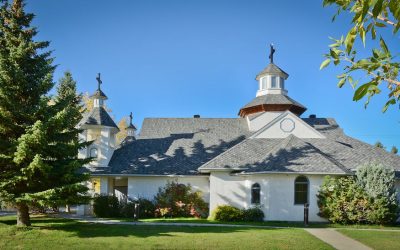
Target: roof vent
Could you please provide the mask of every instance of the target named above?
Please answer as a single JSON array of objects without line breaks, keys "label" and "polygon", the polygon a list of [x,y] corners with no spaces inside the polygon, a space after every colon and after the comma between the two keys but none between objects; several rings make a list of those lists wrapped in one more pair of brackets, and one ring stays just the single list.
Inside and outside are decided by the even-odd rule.
[{"label": "roof vent", "polygon": [[309,118],[315,119],[316,118],[317,118],[315,114],[311,114],[310,116],[309,114]]},{"label": "roof vent", "polygon": [[197,114],[192,117],[194,118],[200,118],[200,115]]}]

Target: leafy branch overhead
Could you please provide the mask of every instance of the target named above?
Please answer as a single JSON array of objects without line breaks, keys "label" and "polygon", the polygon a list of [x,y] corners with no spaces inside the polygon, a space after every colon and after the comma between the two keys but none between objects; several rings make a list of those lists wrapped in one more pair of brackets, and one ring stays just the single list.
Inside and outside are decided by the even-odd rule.
[{"label": "leafy branch overhead", "polygon": [[[382,34],[384,30],[390,29],[394,38],[400,28],[400,0],[323,0],[323,6],[335,5],[337,8],[337,13],[333,16],[333,22],[341,12],[349,12],[352,16],[352,26],[345,37],[343,36],[339,39],[330,38],[334,42],[329,45],[330,49],[328,53],[324,55],[326,59],[321,64],[320,69],[327,67],[332,61],[334,65],[343,65],[343,74],[337,76],[338,80],[338,87],[341,87],[348,82],[355,89],[353,100],[358,101],[367,96],[366,107],[373,96],[382,92],[382,85],[386,87],[389,92],[387,101],[383,108],[384,113],[390,105],[394,105],[400,101],[400,86],[399,73],[400,63],[397,52],[392,53],[387,44]],[[357,50],[354,45],[356,40],[360,39],[365,47],[368,34],[372,40],[379,40],[379,47],[373,48],[369,57],[361,58],[357,56]],[[358,78],[358,72],[362,73],[363,77]]]}]

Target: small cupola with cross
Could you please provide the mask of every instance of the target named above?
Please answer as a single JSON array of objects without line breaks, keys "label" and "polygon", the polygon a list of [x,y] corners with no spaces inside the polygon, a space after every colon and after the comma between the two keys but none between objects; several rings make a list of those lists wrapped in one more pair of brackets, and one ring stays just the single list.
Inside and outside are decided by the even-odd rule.
[{"label": "small cupola with cross", "polygon": [[102,82],[100,73],[99,72],[96,78],[96,79],[98,83],[98,87],[97,89],[91,97],[93,100],[93,107],[95,108],[99,108],[104,106],[104,101],[108,99],[108,98],[101,89],[101,86]]},{"label": "small cupola with cross", "polygon": [[270,62],[256,77],[259,87],[255,98],[240,109],[239,116],[244,117],[262,112],[268,112],[275,115],[286,111],[290,111],[299,116],[306,111],[306,107],[288,96],[288,92],[285,87],[285,81],[289,75],[284,71],[274,64],[274,57],[275,49],[271,43],[270,48],[270,54],[269,56]]},{"label": "small cupola with cross", "polygon": [[133,124],[133,116],[131,111],[129,117],[130,121],[128,127],[126,129],[127,133],[127,137],[135,138],[136,135],[135,134],[137,129],[136,128]]},{"label": "small cupola with cross", "polygon": [[260,96],[268,94],[282,94],[286,95],[287,91],[284,85],[285,80],[290,76],[284,71],[274,64],[274,57],[275,49],[271,43],[270,48],[270,54],[269,56],[270,62],[267,67],[263,70],[256,76],[256,80],[258,81],[259,85],[259,89],[256,96]]}]

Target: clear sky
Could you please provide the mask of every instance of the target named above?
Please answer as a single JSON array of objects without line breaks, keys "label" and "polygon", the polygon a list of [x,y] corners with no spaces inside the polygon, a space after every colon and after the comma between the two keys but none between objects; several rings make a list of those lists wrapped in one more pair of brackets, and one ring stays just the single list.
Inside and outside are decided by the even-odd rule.
[{"label": "clear sky", "polygon": [[[92,93],[97,88],[96,73],[101,72],[103,80],[102,88],[109,98],[107,104],[112,110],[112,115],[117,122],[132,111],[134,115],[134,123],[140,128],[144,117],[192,117],[195,113],[205,117],[236,117],[240,108],[255,97],[257,86],[254,76],[268,64],[269,43],[273,42],[276,46],[275,63],[291,75],[285,83],[290,96],[309,108],[303,116],[315,114],[319,117],[334,117],[347,134],[373,144],[379,139],[389,150],[393,144],[400,148],[399,106],[395,106],[383,115],[381,109],[387,98],[384,93],[374,99],[366,110],[362,102],[352,102],[353,89],[348,85],[341,89],[336,87],[336,75],[341,71],[337,66],[320,71],[319,67],[328,48],[329,36],[338,37],[346,33],[350,23],[349,16],[341,15],[338,21],[331,23],[334,8],[322,8],[322,0],[308,0],[304,1],[284,0],[277,1],[267,0],[211,0],[149,1],[123,0],[27,0],[27,10],[37,15],[33,23],[40,30],[37,39],[50,40],[57,67],[55,79],[60,78],[65,70],[70,70],[77,81],[79,91]],[[387,41],[398,51],[399,37]]]}]

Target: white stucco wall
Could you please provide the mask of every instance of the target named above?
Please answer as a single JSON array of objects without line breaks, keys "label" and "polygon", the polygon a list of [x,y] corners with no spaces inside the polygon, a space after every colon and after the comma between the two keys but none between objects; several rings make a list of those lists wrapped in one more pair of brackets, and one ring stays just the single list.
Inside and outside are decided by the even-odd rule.
[{"label": "white stucco wall", "polygon": [[152,200],[158,192],[159,187],[164,187],[168,181],[175,181],[179,183],[187,184],[191,185],[193,190],[200,191],[202,192],[203,198],[208,204],[209,200],[209,176],[187,176],[183,177],[175,176],[134,176],[132,177],[128,177],[128,197],[132,199],[140,198],[144,198]]},{"label": "white stucco wall", "polygon": [[[239,176],[231,175],[226,172],[212,172],[210,175],[210,211],[213,211],[217,206],[226,204],[241,208],[247,208],[251,206],[251,185],[257,182],[261,185],[261,208],[265,215],[265,220],[280,221],[303,221],[304,211],[304,205],[294,205],[294,184],[295,178],[299,175],[293,174],[263,174],[247,176]],[[309,201],[310,205],[309,212],[309,221],[327,221],[317,215],[318,211],[317,200],[316,195],[323,180],[324,175],[305,175],[309,180]]]},{"label": "white stucco wall", "polygon": [[247,120],[250,132],[251,131],[257,131],[276,118],[284,112],[265,112],[263,113],[252,119],[251,119],[247,117]]}]

